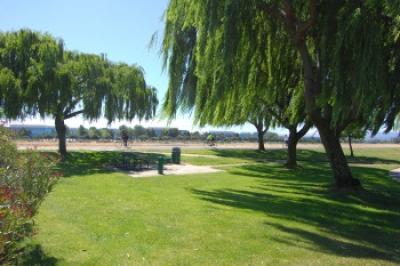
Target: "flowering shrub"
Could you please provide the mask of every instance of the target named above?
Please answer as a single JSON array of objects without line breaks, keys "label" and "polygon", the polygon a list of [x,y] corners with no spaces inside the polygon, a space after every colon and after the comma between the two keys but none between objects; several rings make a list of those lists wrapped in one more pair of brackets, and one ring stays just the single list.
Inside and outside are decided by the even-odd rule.
[{"label": "flowering shrub", "polygon": [[53,164],[52,160],[44,155],[34,152],[18,153],[16,147],[10,140],[10,136],[6,129],[0,126],[0,264],[12,259],[16,251],[16,245],[19,241],[32,234],[33,217],[45,196],[51,189],[58,177],[52,172]]}]

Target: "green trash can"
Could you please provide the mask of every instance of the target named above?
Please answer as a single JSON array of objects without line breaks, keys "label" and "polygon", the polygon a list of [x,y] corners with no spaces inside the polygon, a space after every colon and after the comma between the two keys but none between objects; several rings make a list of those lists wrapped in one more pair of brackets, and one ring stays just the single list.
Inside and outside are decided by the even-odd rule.
[{"label": "green trash can", "polygon": [[165,174],[164,173],[164,164],[165,162],[164,157],[160,156],[158,159],[158,173],[161,175]]},{"label": "green trash can", "polygon": [[181,160],[181,149],[177,147],[174,147],[172,150],[172,163],[176,164],[180,164]]}]

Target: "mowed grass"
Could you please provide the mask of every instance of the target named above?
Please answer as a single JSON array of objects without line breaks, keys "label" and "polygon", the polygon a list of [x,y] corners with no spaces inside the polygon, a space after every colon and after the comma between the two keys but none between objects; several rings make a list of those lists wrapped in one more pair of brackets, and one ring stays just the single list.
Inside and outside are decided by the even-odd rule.
[{"label": "mowed grass", "polygon": [[[400,167],[400,149],[365,149],[358,151],[352,168],[355,176],[360,178],[366,191],[355,193],[344,193],[333,190],[330,170],[323,153],[317,150],[303,150],[299,152],[300,165],[297,170],[287,170],[278,161],[284,159],[284,150],[278,150],[261,153],[255,151],[225,150],[199,151],[204,157],[184,156],[184,160],[191,160],[199,164],[220,165],[228,171],[219,173],[178,176],[166,176],[135,179],[124,174],[104,170],[103,165],[118,154],[109,152],[74,153],[68,162],[59,166],[65,175],[42,205],[36,219],[37,233],[33,240],[26,243],[27,249],[25,256],[20,258],[21,264],[35,265],[392,265],[400,264],[400,184],[389,178],[387,170]],[[243,161],[243,165],[229,166],[227,162],[234,164]]]}]

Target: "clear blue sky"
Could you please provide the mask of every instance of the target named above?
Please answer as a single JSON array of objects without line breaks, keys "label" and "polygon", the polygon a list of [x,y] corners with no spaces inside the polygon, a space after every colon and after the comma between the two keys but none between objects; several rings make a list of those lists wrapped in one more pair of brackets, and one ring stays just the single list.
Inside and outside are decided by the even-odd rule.
[{"label": "clear blue sky", "polygon": [[163,96],[167,82],[167,75],[161,75],[161,62],[159,58],[157,49],[148,50],[148,44],[153,33],[163,29],[161,18],[169,0],[136,1],[132,0],[63,0],[1,0],[2,15],[0,17],[0,30],[5,31],[15,30],[26,28],[49,33],[56,37],[64,39],[67,48],[73,50],[92,53],[106,53],[109,59],[129,63],[137,63],[145,69],[148,83],[157,87]]},{"label": "clear blue sky", "polygon": [[[157,48],[149,49],[148,47],[152,34],[158,31],[161,37],[163,26],[162,17],[169,0],[67,0],[1,0],[0,30],[5,31],[18,30],[22,28],[29,28],[36,31],[47,32],[56,37],[64,39],[67,49],[91,53],[106,53],[110,60],[131,63],[136,63],[142,66],[146,73],[146,81],[157,88],[160,101],[164,97],[168,81],[167,75],[162,73],[162,65]],[[192,130],[192,120],[187,117],[179,117],[170,125]],[[85,122],[79,118],[68,121],[68,125],[74,127],[80,124],[102,126],[106,125],[105,120],[100,120],[95,123]],[[153,121],[141,123],[145,126],[166,126],[166,122],[157,118]],[[243,127],[234,127],[235,131],[255,131],[250,124]],[[51,120],[41,121],[34,119],[24,123],[40,123],[53,124]],[[114,128],[122,123],[113,123]],[[133,125],[139,121],[132,121]]]}]

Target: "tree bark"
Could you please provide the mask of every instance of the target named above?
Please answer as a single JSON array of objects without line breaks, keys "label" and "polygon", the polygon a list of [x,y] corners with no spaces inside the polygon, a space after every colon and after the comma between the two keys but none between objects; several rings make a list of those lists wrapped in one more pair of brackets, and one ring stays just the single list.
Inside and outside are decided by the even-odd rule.
[{"label": "tree bark", "polygon": [[[316,100],[321,88],[320,77],[314,77],[313,62],[304,40],[303,40],[298,43],[297,44],[303,63],[305,79],[305,95],[306,109],[312,121],[317,128],[331,166],[337,189],[356,189],[361,188],[361,184],[359,180],[354,178],[353,177],[339,140],[340,130],[335,131],[330,128],[331,116],[329,107],[327,107],[324,114],[320,108],[316,105]],[[345,128],[343,124],[341,128]],[[338,130],[341,127],[337,127]]]},{"label": "tree bark", "polygon": [[312,126],[311,122],[306,121],[302,128],[298,132],[297,129],[297,123],[296,125],[292,125],[287,127],[289,130],[289,136],[287,146],[288,151],[287,158],[286,166],[289,168],[296,168],[297,166],[297,145],[301,138],[303,138]]},{"label": "tree bark", "polygon": [[352,136],[350,135],[348,136],[348,140],[351,156],[353,159],[354,157],[354,153],[352,145]]},{"label": "tree bark", "polygon": [[287,148],[288,150],[286,166],[289,168],[295,168],[297,165],[297,144],[299,140],[299,139],[297,135],[297,131],[295,127],[293,127],[289,129],[288,146]]},{"label": "tree bark", "polygon": [[338,134],[334,134],[329,128],[319,128],[319,133],[332,169],[336,184],[337,189],[346,189],[344,188],[356,189],[361,188],[361,184],[359,180],[354,178],[353,177],[342,148],[340,142]]},{"label": "tree bark", "polygon": [[265,136],[265,134],[262,127],[257,127],[258,143],[258,150],[261,151],[265,151],[264,134]]},{"label": "tree bark", "polygon": [[58,148],[59,152],[63,159],[65,159],[67,155],[66,142],[66,128],[63,117],[57,116],[56,116],[55,120],[55,124],[57,135],[59,142]]}]

